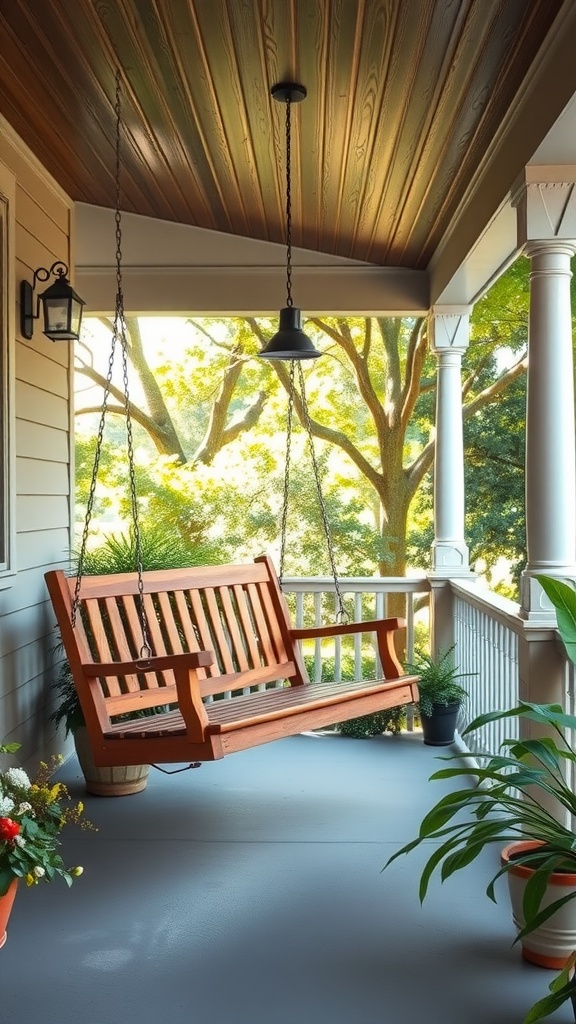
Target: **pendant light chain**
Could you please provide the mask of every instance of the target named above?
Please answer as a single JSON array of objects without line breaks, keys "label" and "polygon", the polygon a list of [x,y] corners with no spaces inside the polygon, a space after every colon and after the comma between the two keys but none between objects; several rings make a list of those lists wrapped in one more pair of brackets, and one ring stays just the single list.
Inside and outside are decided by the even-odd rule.
[{"label": "pendant light chain", "polygon": [[289,95],[286,100],[286,277],[287,299],[286,303],[287,307],[293,307],[292,290],[292,236],[291,195],[291,100]]},{"label": "pendant light chain", "polygon": [[345,609],[336,568],[333,543],[326,506],[321,487],[320,474],[313,440],[312,427],[305,390],[304,377],[301,363],[298,362],[298,375],[304,422],[308,437],[309,449],[317,493],[319,507],[323,525],[332,575],[335,587],[336,601],[336,622],[347,622],[349,617]]},{"label": "pendant light chain", "polygon": [[86,510],[80,549],[77,561],[76,577],[71,618],[71,625],[75,627],[79,603],[79,597],[82,579],[84,574],[84,564],[87,547],[96,489],[102,448],[106,414],[111,385],[115,351],[115,336],[112,340],[105,386],[100,416],[92,474]]},{"label": "pendant light chain", "polygon": [[287,520],[289,497],[289,487],[293,415],[296,393],[295,375],[296,371],[296,362],[298,362],[298,386],[302,408],[302,419],[307,435],[309,448],[319,507],[335,591],[336,623],[345,623],[349,621],[349,615],[345,607],[336,566],[333,543],[326,505],[322,491],[320,475],[313,438],[312,425],[306,395],[304,378],[301,361],[291,360],[290,367],[287,420],[287,432],[282,514],[281,512],[281,543],[279,577],[281,585],[283,580],[287,532]]},{"label": "pendant light chain", "polygon": [[283,502],[281,516],[281,542],[279,572],[279,582],[282,586],[284,571],[287,531],[287,520],[289,500],[289,487],[291,450],[295,385],[294,381],[295,371],[295,361],[291,360],[290,365],[289,387],[287,413],[285,467],[283,493]]},{"label": "pendant light chain", "polygon": [[71,624],[75,625],[90,523],[92,514],[103,440],[106,413],[111,386],[116,344],[120,340],[127,444],[130,495],[139,599],[139,618],[142,636],[141,657],[146,658],[152,654],[147,617],[144,602],[142,546],[139,524],[133,437],[128,375],[128,347],[126,331],[122,276],[122,241],[120,177],[121,167],[120,155],[121,149],[121,76],[118,68],[116,72],[115,95],[116,133],[115,144],[115,201],[116,281],[117,289],[111,348],[97,439],[95,458],[78,563]]}]

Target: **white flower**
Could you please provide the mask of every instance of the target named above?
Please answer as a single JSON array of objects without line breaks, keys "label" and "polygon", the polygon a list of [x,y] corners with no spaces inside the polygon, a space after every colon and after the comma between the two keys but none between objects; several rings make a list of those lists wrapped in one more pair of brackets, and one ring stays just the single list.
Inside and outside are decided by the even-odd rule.
[{"label": "white flower", "polygon": [[17,815],[23,815],[31,811],[32,811],[32,805],[28,802],[23,802],[17,807],[16,812]]},{"label": "white flower", "polygon": [[45,874],[45,870],[43,867],[39,866],[35,866],[33,869],[33,873],[36,878],[42,878]]},{"label": "white flower", "polygon": [[18,846],[23,849],[26,845],[26,841],[23,836],[19,834],[15,836],[13,842]]},{"label": "white flower", "polygon": [[4,774],[4,779],[11,785],[19,788],[28,789],[31,785],[29,777],[23,769],[19,768],[8,768]]},{"label": "white flower", "polygon": [[13,810],[15,805],[13,800],[9,797],[0,798],[0,816],[5,817],[9,816]]}]

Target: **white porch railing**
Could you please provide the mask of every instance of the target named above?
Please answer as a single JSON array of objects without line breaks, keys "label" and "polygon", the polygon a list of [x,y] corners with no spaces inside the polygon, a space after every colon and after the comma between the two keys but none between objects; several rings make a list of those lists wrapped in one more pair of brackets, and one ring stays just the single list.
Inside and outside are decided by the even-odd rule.
[{"label": "white porch railing", "polygon": [[[403,595],[404,607],[400,613],[407,621],[406,654],[408,662],[413,658],[415,628],[416,602],[419,595],[428,594],[430,589],[427,578],[423,575],[416,577],[351,577],[339,579],[338,583],[350,621],[363,621],[387,616],[387,599],[389,595]],[[337,607],[337,596],[333,578],[287,577],[281,584],[291,609],[294,625],[299,628],[335,622]],[[342,680],[343,656],[346,641],[339,636],[329,641],[317,639],[313,642],[313,665],[310,671],[311,680],[317,681],[321,679],[322,663],[330,653],[334,660],[334,680]],[[363,679],[363,663],[365,652],[362,641],[362,633],[353,637],[353,680]],[[381,669],[375,655],[375,669],[377,675]]]},{"label": "white porch railing", "polygon": [[[429,594],[430,588],[425,574],[417,577],[351,577],[339,579],[338,584],[350,621],[361,621],[385,617],[389,614],[387,603],[390,595],[402,595],[401,611],[396,604],[394,614],[400,614],[407,620],[406,660],[411,661],[414,651],[416,604],[419,596]],[[323,664],[330,666],[330,677],[337,681],[347,679],[378,678],[381,674],[381,668],[375,644],[367,651],[366,634],[357,634],[352,638],[315,639],[304,651],[310,678],[314,681],[321,681]],[[291,609],[293,622],[297,628],[331,623],[335,621],[338,604],[335,584],[332,578],[289,577],[283,580],[282,587]],[[407,729],[413,729],[413,707],[407,708]]]},{"label": "white porch railing", "polygon": [[[519,675],[519,636],[523,630],[523,623],[519,616],[519,606],[495,593],[478,589],[474,583],[452,580],[455,651],[456,662],[463,673],[474,673],[471,677],[461,680],[469,692],[469,698],[462,712],[460,724],[461,729],[478,715],[491,710],[502,710],[513,707],[518,703]],[[492,723],[466,738],[466,744],[473,753],[498,752],[503,739],[516,733],[516,718],[504,722]]]},{"label": "white porch railing", "polygon": [[[471,674],[462,681],[470,693],[459,724],[460,731],[476,716],[488,711],[514,707],[523,693],[530,700],[562,700],[566,710],[576,715],[576,674],[572,665],[566,662],[564,673],[565,679],[548,697],[548,690],[540,686],[541,666],[549,664],[550,648],[555,651],[556,664],[562,669],[563,661],[556,650],[555,631],[550,626],[527,623],[520,615],[520,606],[487,590],[480,589],[474,580],[454,579],[445,581],[451,600],[442,599],[439,614],[450,619],[442,624],[441,634],[453,637],[456,646],[455,660],[462,672]],[[407,620],[406,662],[413,659],[419,603],[425,606],[436,596],[438,580],[432,586],[425,574],[412,577],[348,577],[339,580],[339,586],[350,620],[355,622],[399,614]],[[375,643],[366,634],[313,640],[302,645],[311,681],[321,681],[323,667],[335,681],[376,677],[381,672]],[[336,618],[337,596],[334,580],[330,577],[285,577],[282,587],[289,605],[294,625],[298,628],[334,623]],[[503,722],[492,723],[466,738],[466,745],[472,754],[497,753],[504,739],[519,734],[516,719],[508,719]],[[420,639],[424,644],[429,638],[429,610],[426,606],[422,620],[425,633]],[[400,596],[392,612],[388,606],[391,595]]]}]

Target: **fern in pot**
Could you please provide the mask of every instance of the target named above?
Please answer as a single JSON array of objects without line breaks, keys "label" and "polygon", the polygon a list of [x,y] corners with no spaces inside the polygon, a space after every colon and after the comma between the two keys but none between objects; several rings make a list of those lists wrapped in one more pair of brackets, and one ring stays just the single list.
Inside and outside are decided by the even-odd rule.
[{"label": "fern in pot", "polygon": [[458,681],[471,673],[461,673],[454,659],[455,644],[447,650],[436,657],[423,651],[416,652],[414,661],[406,665],[406,671],[419,677],[418,683],[419,699],[418,707],[425,744],[439,746],[448,745],[453,742],[458,716],[462,705],[468,697],[468,690]]}]

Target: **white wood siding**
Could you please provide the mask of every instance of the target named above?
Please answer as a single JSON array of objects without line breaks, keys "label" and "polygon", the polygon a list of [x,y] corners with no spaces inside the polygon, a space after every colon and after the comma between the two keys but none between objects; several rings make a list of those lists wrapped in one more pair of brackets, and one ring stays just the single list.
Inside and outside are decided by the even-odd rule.
[{"label": "white wood siding", "polygon": [[15,355],[13,368],[15,397],[15,475],[16,573],[0,592],[0,739],[22,742],[24,761],[62,747],[48,718],[54,703],[51,689],[56,639],[53,616],[44,584],[45,570],[68,562],[70,542],[71,506],[71,345],[53,343],[43,336],[38,322],[31,342],[21,338],[19,328],[19,283],[24,277],[31,281],[34,271],[41,266],[48,268],[58,259],[73,265],[71,241],[72,203],[20,141],[7,122],[0,118],[0,169],[15,179],[15,241],[13,270],[15,313]]}]

